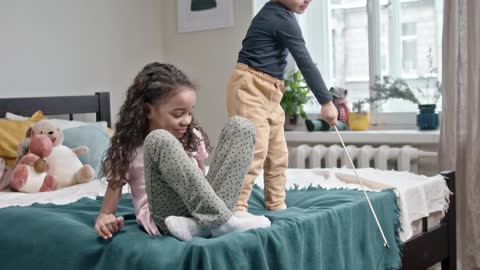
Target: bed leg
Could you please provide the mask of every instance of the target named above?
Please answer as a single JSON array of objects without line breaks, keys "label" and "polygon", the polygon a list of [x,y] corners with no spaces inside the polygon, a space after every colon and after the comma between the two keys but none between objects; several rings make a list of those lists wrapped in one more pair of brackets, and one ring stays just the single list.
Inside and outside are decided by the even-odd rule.
[{"label": "bed leg", "polygon": [[448,188],[454,193],[450,197],[450,203],[449,208],[446,219],[448,223],[447,227],[448,229],[448,251],[449,257],[441,261],[442,270],[457,270],[456,241],[456,208],[455,171],[447,171],[441,173],[445,178],[447,182]]}]

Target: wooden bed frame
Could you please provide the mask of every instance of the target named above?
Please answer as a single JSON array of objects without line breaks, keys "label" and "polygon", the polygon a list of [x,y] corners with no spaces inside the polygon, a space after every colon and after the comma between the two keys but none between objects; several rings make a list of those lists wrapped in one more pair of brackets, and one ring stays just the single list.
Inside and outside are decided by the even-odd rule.
[{"label": "wooden bed frame", "polygon": [[[415,270],[424,269],[441,261],[442,270],[456,270],[456,231],[455,172],[445,172],[441,174],[445,177],[448,186],[453,193],[450,198],[450,203],[449,210],[445,217],[440,224],[428,230],[427,218],[422,219],[423,229],[421,233],[416,235],[404,243],[402,261],[403,265],[402,269],[409,270]],[[100,92],[93,95],[79,96],[42,97],[26,98],[4,98],[0,99],[0,117],[4,117],[6,112],[10,112],[23,115],[30,115],[40,109],[46,115],[68,115],[72,120],[74,114],[91,113],[96,113],[96,121],[106,121],[109,127],[111,126],[110,105],[109,92]]]},{"label": "wooden bed frame", "polygon": [[446,179],[448,187],[453,193],[450,197],[449,209],[446,215],[440,224],[430,229],[428,227],[427,218],[422,218],[422,232],[414,236],[404,243],[402,261],[403,265],[402,269],[414,270],[415,269],[424,269],[441,261],[442,270],[457,270],[456,259],[456,216],[455,185],[455,171],[441,173]]},{"label": "wooden bed frame", "polygon": [[30,98],[0,98],[0,118],[3,118],[7,112],[28,116],[31,115],[38,110],[40,110],[46,115],[69,115],[69,119],[73,121],[73,115],[75,114],[96,113],[96,121],[106,121],[109,127],[111,127],[110,100],[109,92],[97,92],[93,95],[75,96],[36,97]]}]

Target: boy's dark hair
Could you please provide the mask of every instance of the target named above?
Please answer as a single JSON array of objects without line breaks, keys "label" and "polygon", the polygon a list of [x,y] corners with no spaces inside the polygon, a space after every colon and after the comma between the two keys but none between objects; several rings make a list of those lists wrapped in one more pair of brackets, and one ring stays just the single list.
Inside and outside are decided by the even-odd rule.
[{"label": "boy's dark hair", "polygon": [[[192,89],[196,89],[187,76],[173,65],[154,62],[147,65],[143,68],[135,78],[133,83],[127,91],[127,96],[125,102],[121,107],[115,127],[114,134],[111,139],[111,145],[106,154],[105,158],[102,162],[102,171],[109,181],[114,180],[112,183],[114,188],[120,186],[121,180],[125,180],[130,167],[130,163],[136,158],[136,148],[142,145],[149,131],[147,116],[148,112],[146,103],[154,104],[154,102],[161,101],[171,96],[181,86],[187,87]],[[200,126],[192,119],[192,123],[188,126],[184,137],[180,140],[185,150],[190,152],[195,151],[201,141],[193,132],[194,128],[200,131],[203,137],[207,150],[210,150],[209,140],[206,134]]]}]

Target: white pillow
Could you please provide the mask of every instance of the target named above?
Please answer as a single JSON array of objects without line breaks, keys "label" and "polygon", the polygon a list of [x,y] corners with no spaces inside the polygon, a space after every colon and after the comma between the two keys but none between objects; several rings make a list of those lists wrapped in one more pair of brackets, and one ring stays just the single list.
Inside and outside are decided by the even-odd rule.
[{"label": "white pillow", "polygon": [[[87,122],[74,120],[56,119],[48,119],[51,121],[58,127],[62,130],[69,128],[71,128],[92,124],[92,122]],[[25,120],[30,118],[19,115],[13,114],[14,113],[7,112],[5,118],[9,120]],[[107,122],[105,121],[100,121],[96,123],[99,123],[102,127],[107,128]]]},{"label": "white pillow", "polygon": [[[54,124],[62,130],[69,129],[67,128],[72,128],[92,124],[92,122],[87,122],[74,120],[56,119],[51,119],[49,118],[48,120],[52,121]],[[99,121],[98,123],[104,128],[108,127],[107,126],[107,122],[105,121]]]},{"label": "white pillow", "polygon": [[26,120],[30,117],[26,117],[18,115],[8,112],[7,112],[5,116],[6,119],[9,120]]}]

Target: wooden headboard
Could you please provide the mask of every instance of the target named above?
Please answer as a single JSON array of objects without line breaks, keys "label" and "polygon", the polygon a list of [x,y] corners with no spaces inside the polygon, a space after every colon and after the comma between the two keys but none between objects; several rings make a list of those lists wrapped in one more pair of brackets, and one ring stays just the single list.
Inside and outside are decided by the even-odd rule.
[{"label": "wooden headboard", "polygon": [[109,92],[97,92],[93,95],[75,96],[63,96],[41,97],[15,98],[0,98],[0,118],[3,118],[7,112],[22,115],[30,115],[40,109],[45,115],[69,115],[70,120],[73,120],[73,115],[77,114],[92,113],[96,113],[96,121],[105,121],[108,123],[108,127],[111,127],[110,100]]}]

